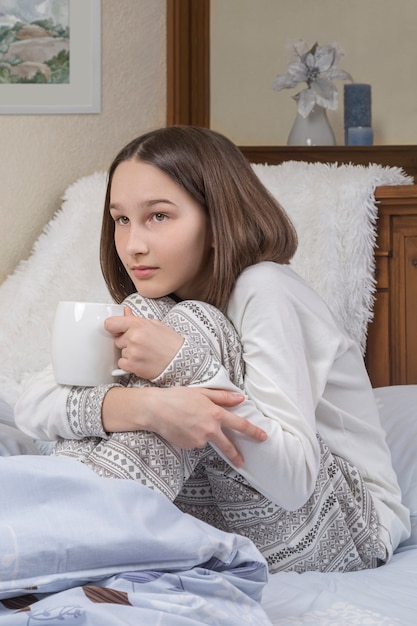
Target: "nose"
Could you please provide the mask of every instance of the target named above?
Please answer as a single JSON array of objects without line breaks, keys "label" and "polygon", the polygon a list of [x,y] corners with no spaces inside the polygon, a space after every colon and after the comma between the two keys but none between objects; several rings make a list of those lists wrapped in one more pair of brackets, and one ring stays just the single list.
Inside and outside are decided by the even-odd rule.
[{"label": "nose", "polygon": [[139,254],[143,254],[148,252],[148,245],[147,241],[146,234],[143,229],[137,226],[131,226],[127,243],[126,249],[129,254],[133,256]]}]

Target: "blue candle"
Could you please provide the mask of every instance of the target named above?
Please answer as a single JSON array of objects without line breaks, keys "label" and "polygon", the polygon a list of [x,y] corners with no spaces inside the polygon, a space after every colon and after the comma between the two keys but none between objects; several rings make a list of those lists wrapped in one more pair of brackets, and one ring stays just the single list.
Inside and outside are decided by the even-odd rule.
[{"label": "blue candle", "polygon": [[347,129],[347,140],[346,144],[352,146],[366,146],[373,145],[373,129],[370,127],[355,127]]},{"label": "blue candle", "polygon": [[347,128],[364,127],[370,128],[372,126],[371,111],[371,86],[368,84],[353,83],[344,85],[344,115],[345,141],[347,144]]}]

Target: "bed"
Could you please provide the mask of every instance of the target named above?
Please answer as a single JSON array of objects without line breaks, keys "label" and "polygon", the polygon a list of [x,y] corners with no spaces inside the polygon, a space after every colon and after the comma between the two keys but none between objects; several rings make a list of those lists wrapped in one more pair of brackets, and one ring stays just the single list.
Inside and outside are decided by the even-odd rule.
[{"label": "bed", "polygon": [[[411,510],[412,536],[399,547],[389,564],[375,570],[345,574],[281,573],[269,576],[263,558],[248,540],[216,530],[184,514],[163,497],[133,482],[99,478],[78,462],[48,455],[48,444],[31,441],[14,427],[13,406],[27,376],[48,364],[50,329],[56,304],[60,299],[105,301],[110,299],[98,266],[98,241],[106,175],[100,171],[75,182],[64,194],[62,205],[37,241],[28,260],[22,262],[0,287],[0,464],[0,624],[69,623],[102,626],[120,624],[186,624],[253,625],[326,624],[409,625],[417,623],[417,384],[375,388],[375,393],[406,506]],[[375,187],[410,184],[411,180],[396,168],[325,165],[301,163],[272,166],[254,165],[255,171],[292,216],[300,236],[300,249],[293,263],[296,270],[311,281],[364,351],[375,294],[374,263],[376,212]]]}]

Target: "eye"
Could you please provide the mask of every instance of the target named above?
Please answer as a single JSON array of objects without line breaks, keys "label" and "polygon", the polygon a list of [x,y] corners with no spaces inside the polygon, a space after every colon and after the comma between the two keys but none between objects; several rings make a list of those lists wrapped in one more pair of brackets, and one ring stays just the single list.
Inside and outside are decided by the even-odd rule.
[{"label": "eye", "polygon": [[168,217],[166,214],[159,212],[158,213],[154,213],[152,216],[152,220],[155,222],[162,222],[169,218]]},{"label": "eye", "polygon": [[118,224],[123,226],[129,224],[129,218],[125,216],[119,216],[115,218],[115,222]]}]

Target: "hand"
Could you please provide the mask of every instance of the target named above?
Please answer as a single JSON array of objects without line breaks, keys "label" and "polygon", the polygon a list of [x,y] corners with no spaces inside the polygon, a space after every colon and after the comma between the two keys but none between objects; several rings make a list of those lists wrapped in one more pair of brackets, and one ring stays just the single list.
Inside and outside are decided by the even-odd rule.
[{"label": "hand", "polygon": [[[244,396],[224,390],[214,390],[203,388],[175,387],[171,390],[180,392],[171,396],[172,408],[172,419],[163,421],[158,432],[169,441],[184,449],[195,448],[202,448],[208,443],[215,445],[235,467],[241,467],[244,462],[242,455],[225,433],[224,429],[240,432],[246,436],[261,442],[266,440],[267,436],[264,431],[247,420],[240,417],[226,408],[235,406],[244,400]],[[184,406],[179,409],[182,394],[181,389],[188,393],[184,394]]]},{"label": "hand", "polygon": [[212,443],[236,467],[243,466],[243,458],[233,443],[227,436],[223,429],[239,432],[250,438],[260,442],[265,441],[268,435],[263,430],[235,414],[228,409],[241,403],[244,399],[243,395],[223,390],[179,386],[170,388],[111,388],[105,398],[103,406],[103,427],[108,432],[146,430],[152,431],[160,435],[172,444],[183,449],[202,448],[208,443]]},{"label": "hand", "polygon": [[108,318],[105,322],[105,329],[115,337],[115,344],[121,351],[121,357],[118,362],[119,368],[148,380],[154,379],[167,367],[183,344],[184,340],[182,336],[162,322],[155,320],[142,318],[134,315],[128,306],[124,308],[124,316],[116,316]]}]

